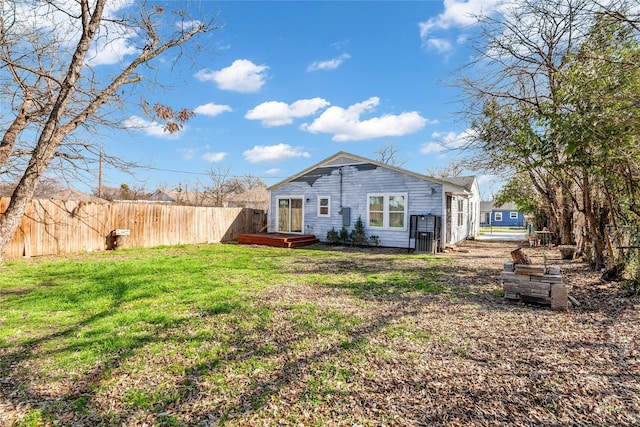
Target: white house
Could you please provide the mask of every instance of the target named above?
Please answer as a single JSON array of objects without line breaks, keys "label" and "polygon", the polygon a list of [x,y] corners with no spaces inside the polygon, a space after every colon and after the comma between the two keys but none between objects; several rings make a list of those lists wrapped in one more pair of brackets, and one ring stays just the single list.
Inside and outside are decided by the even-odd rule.
[{"label": "white house", "polygon": [[367,235],[376,235],[381,246],[419,249],[425,237],[430,240],[427,246],[436,245],[433,249],[442,249],[447,244],[453,244],[476,236],[479,230],[480,198],[476,177],[459,177],[444,179],[431,177],[344,152],[338,153],[303,171],[268,188],[270,195],[270,201],[267,231],[272,232],[302,234],[313,234],[322,241],[327,241],[327,234],[331,229],[339,230],[344,226],[350,231],[359,217],[364,223]]}]

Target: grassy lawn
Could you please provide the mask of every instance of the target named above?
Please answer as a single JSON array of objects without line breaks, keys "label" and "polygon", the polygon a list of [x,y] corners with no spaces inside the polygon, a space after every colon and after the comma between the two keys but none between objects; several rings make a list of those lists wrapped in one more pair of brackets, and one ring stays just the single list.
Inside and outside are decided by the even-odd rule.
[{"label": "grassy lawn", "polygon": [[528,230],[524,227],[514,227],[494,226],[484,226],[480,227],[479,234],[481,235],[485,234],[489,234],[493,232],[506,233],[524,233]]},{"label": "grassy lawn", "polygon": [[[332,396],[346,395],[354,369],[367,369],[366,352],[380,350],[368,340],[364,331],[370,328],[387,329],[389,333],[425,340],[428,336],[408,325],[373,324],[357,307],[369,298],[442,292],[437,280],[442,273],[442,259],[421,256],[393,255],[364,256],[357,253],[308,249],[294,251],[270,248],[250,248],[231,245],[207,245],[112,252],[57,260],[38,259],[7,262],[1,266],[3,280],[0,289],[0,380],[9,378],[21,400],[33,406],[12,421],[17,425],[40,425],[51,422],[83,420],[90,424],[128,424],[138,417],[152,417],[157,425],[191,425],[211,418],[221,422],[263,407],[286,381],[299,381],[303,378],[289,378],[300,363],[305,363],[304,393],[298,402],[309,410]],[[345,301],[319,305],[316,293],[333,291]],[[283,412],[285,419],[299,419],[302,406]],[[345,358],[330,362],[320,355],[344,351]],[[269,297],[270,292],[295,294],[292,300]],[[196,406],[181,418],[178,407]],[[195,395],[209,396],[198,404]]]},{"label": "grassy lawn", "polygon": [[228,245],[206,245],[109,252],[56,259],[19,260],[0,264],[0,426],[63,426],[354,425],[631,425],[640,418],[640,366],[634,344],[639,342],[637,298],[631,300],[615,288],[600,288],[596,276],[584,276],[578,264],[568,264],[566,273],[582,306],[566,314],[544,308],[509,304],[503,300],[498,279],[502,261],[512,248],[499,243],[473,242],[470,252],[438,257],[386,250],[356,250],[318,245],[296,250]]}]

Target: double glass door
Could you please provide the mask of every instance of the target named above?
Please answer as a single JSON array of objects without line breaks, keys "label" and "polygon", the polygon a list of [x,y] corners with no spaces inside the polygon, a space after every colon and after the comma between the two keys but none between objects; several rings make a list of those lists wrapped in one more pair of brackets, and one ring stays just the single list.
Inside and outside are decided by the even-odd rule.
[{"label": "double glass door", "polygon": [[301,233],[303,224],[303,202],[302,198],[278,198],[278,231],[286,233]]}]

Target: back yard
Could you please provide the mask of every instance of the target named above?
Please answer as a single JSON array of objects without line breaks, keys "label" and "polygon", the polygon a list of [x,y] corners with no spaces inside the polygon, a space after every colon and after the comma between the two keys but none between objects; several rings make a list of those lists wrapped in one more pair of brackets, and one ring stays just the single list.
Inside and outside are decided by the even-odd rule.
[{"label": "back yard", "polygon": [[[7,262],[0,267],[0,425],[230,425],[638,425],[640,421],[640,300],[618,285],[604,285],[578,261],[560,261],[570,292],[582,305],[567,312],[554,312],[547,308],[506,302],[502,298],[499,273],[515,242],[467,242],[466,251],[434,257],[381,249],[357,251],[320,245],[295,250],[227,245],[207,245],[110,252],[52,260],[45,258]],[[546,256],[560,258],[552,250]]]}]

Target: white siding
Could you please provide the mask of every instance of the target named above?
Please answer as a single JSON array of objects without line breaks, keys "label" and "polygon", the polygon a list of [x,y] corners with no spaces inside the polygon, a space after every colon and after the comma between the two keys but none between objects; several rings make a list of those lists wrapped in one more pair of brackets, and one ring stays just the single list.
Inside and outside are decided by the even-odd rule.
[{"label": "white siding", "polygon": [[[400,247],[407,247],[409,243],[409,230],[384,230],[366,227],[367,213],[367,194],[390,194],[394,193],[407,194],[408,203],[406,223],[409,224],[409,215],[430,213],[438,216],[442,215],[443,188],[441,184],[431,182],[400,172],[369,164],[320,168],[271,190],[271,202],[268,226],[268,231],[273,232],[277,231],[276,214],[276,201],[278,197],[289,195],[303,195],[305,233],[314,234],[322,241],[326,241],[327,232],[334,228],[339,231],[342,227],[342,216],[339,212],[342,207],[351,208],[351,220],[347,230],[351,231],[359,215],[365,223],[367,235],[378,235],[381,246]],[[318,217],[318,196],[328,196],[332,199],[330,217]],[[342,171],[342,195],[340,191],[340,171]]]},{"label": "white siding", "polygon": [[481,221],[480,196],[479,189],[476,180],[472,189],[472,194],[468,202],[473,205],[472,214],[469,219],[470,227],[468,237],[477,237],[479,234],[480,225]]},{"label": "white siding", "polygon": [[[466,239],[468,230],[468,198],[465,196],[453,196],[452,203],[451,228],[452,226],[451,235],[451,243],[456,243],[465,239]],[[462,212],[462,221],[459,221],[459,202],[462,202],[463,209]]]},{"label": "white siding", "polygon": [[[477,236],[479,224],[479,206],[478,197],[474,195],[455,195],[452,197],[451,232],[451,239],[448,243],[457,243],[468,238]],[[463,208],[462,213],[462,222],[460,222],[458,213],[459,201],[462,201]]]}]

